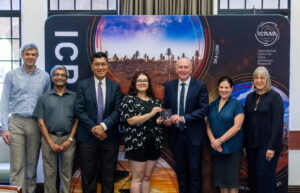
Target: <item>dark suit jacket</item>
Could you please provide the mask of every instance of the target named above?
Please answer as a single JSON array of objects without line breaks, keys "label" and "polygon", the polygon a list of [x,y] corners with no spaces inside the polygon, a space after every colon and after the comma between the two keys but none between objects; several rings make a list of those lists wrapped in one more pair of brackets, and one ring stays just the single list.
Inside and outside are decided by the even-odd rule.
[{"label": "dark suit jacket", "polygon": [[[203,144],[206,136],[206,127],[204,119],[208,113],[209,102],[208,104],[208,94],[206,86],[204,82],[191,78],[187,94],[185,105],[185,113],[184,117],[187,130],[188,137],[192,144],[197,145]],[[178,80],[173,80],[165,84],[165,95],[163,105],[164,108],[168,109],[172,108],[172,114],[178,114]],[[176,142],[174,140],[175,135],[179,132],[177,127],[173,126],[170,130],[170,143]]]},{"label": "dark suit jacket", "polygon": [[[75,103],[75,115],[79,118],[79,122],[77,134],[77,140],[80,142],[92,143],[100,140],[91,134],[91,130],[97,123],[97,103],[95,87],[94,77],[87,79],[79,82],[77,90],[77,97]],[[105,110],[103,120],[107,127],[107,132],[108,138],[102,142],[113,143],[118,143],[118,125],[120,116],[119,113],[119,107],[121,102],[122,96],[119,84],[110,80],[106,77],[106,89]]]}]

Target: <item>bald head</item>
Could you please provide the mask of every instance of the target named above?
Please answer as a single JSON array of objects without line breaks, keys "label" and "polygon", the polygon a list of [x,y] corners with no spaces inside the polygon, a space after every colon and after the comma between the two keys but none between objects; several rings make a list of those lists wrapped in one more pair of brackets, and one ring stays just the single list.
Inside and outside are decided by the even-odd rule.
[{"label": "bald head", "polygon": [[176,62],[176,66],[181,64],[182,63],[187,64],[192,67],[192,63],[191,62],[188,58],[184,57],[185,58],[181,58]]},{"label": "bald head", "polygon": [[192,73],[192,65],[191,61],[187,58],[180,58],[176,63],[175,67],[176,69],[176,73],[181,81],[185,82],[191,75]]}]

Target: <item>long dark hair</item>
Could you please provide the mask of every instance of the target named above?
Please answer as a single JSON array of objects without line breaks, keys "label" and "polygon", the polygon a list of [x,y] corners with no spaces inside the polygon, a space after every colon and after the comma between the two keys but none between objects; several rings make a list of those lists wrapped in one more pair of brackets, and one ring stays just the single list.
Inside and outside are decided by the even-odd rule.
[{"label": "long dark hair", "polygon": [[140,75],[145,75],[147,77],[148,81],[148,89],[146,91],[146,95],[151,98],[154,98],[155,96],[155,95],[152,88],[151,80],[149,76],[146,72],[142,71],[138,71],[140,72],[136,72],[136,73],[133,77],[131,83],[128,93],[128,94],[133,96],[137,96],[138,91],[137,91],[136,87],[137,79]]}]

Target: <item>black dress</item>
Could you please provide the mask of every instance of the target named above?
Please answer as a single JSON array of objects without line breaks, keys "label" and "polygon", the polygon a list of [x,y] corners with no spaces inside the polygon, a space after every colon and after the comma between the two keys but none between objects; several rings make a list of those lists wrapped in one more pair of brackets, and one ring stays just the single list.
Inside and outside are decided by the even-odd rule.
[{"label": "black dress", "polygon": [[284,113],[283,102],[280,95],[276,92],[274,90],[270,90],[264,94],[259,95],[255,92],[250,93],[246,98],[245,107],[245,119],[244,123],[245,141],[245,146],[248,148],[255,148],[270,149],[280,153],[283,143],[283,123]]},{"label": "black dress", "polygon": [[[260,95],[255,92],[249,94],[246,99],[245,108],[245,123],[244,121],[245,144],[247,152],[248,166],[250,193],[275,193],[276,181],[275,179],[276,175],[275,170],[283,144],[283,119],[284,113],[283,102],[280,95],[272,89],[264,94]],[[266,160],[266,154],[267,150],[272,150],[276,152],[270,161]]]},{"label": "black dress", "polygon": [[156,122],[157,115],[143,123],[138,125],[129,125],[126,120],[134,116],[138,116],[146,114],[151,112],[152,108],[156,106],[161,107],[160,101],[155,98],[151,98],[147,101],[141,99],[135,96],[128,95],[123,98],[120,108],[120,112],[121,116],[125,123],[124,139],[125,147],[125,158],[137,161],[141,161],[154,160],[158,159],[160,155],[160,150],[163,138],[163,130]]}]

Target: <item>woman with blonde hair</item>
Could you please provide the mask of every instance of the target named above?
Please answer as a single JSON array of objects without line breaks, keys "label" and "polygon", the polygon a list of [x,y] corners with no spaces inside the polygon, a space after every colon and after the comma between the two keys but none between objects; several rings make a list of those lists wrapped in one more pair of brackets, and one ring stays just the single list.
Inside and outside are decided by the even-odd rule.
[{"label": "woman with blonde hair", "polygon": [[270,76],[268,70],[264,67],[257,67],[253,74],[253,87],[255,91],[249,94],[246,99],[245,106],[245,120],[244,124],[245,138],[245,144],[247,152],[248,165],[250,188],[250,193],[275,193],[275,171],[277,163],[283,143],[282,137],[283,133],[283,118],[284,114],[283,101],[280,95],[276,91],[272,89]]}]

